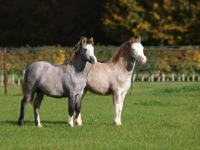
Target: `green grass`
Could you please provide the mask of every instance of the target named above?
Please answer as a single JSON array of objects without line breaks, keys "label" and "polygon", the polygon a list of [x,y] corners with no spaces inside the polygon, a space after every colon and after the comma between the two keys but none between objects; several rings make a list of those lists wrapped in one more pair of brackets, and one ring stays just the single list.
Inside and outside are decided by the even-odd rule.
[{"label": "green grass", "polygon": [[33,110],[31,106],[27,106],[25,113],[25,123],[24,127],[20,127],[17,125],[17,121],[19,114],[19,108],[22,97],[20,86],[8,86],[8,95],[4,97],[4,90],[2,86],[0,88],[0,150],[19,149],[43,149],[41,150],[48,149],[73,149],[71,150],[80,149],[103,149],[108,150],[117,149],[126,150],[130,149],[137,150],[195,150],[200,149],[200,83],[196,82],[137,82],[133,84],[132,96],[128,92],[125,100],[122,115],[122,126],[114,126],[113,121],[113,117],[112,96],[100,96],[89,93],[88,92],[82,104],[82,111],[83,126],[71,128],[67,126],[68,112],[67,99],[56,99],[45,97],[40,110],[41,122],[44,128],[38,128],[34,125],[33,114]]}]

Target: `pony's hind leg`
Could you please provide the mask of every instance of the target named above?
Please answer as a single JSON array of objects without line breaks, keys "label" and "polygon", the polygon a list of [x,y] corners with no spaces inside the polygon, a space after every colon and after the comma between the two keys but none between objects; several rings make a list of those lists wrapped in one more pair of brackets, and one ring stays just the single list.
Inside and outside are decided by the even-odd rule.
[{"label": "pony's hind leg", "polygon": [[80,113],[81,109],[81,103],[84,97],[88,90],[87,89],[86,87],[83,92],[84,93],[79,95],[82,95],[81,98],[77,96],[76,98],[76,102],[80,102],[78,103],[76,103],[76,108],[75,106],[76,112],[76,117],[75,115],[76,120],[76,124],[79,126],[83,125],[82,124],[81,111]]},{"label": "pony's hind leg", "polygon": [[21,126],[25,125],[24,124],[24,116],[25,108],[29,102],[30,100],[34,98],[34,94],[30,95],[32,94],[25,94],[22,100],[21,101],[20,115],[18,120],[18,124]]},{"label": "pony's hind leg", "polygon": [[37,127],[42,127],[40,120],[39,113],[39,109],[44,96],[44,93],[39,91],[40,92],[36,92],[36,97],[34,103],[34,110],[35,124]]}]

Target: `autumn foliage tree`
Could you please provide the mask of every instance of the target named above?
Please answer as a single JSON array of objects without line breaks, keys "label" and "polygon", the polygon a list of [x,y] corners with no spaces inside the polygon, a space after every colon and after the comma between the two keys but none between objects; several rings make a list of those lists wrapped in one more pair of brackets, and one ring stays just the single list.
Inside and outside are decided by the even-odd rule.
[{"label": "autumn foliage tree", "polygon": [[198,30],[194,31],[191,27],[196,27],[200,25],[200,22],[198,16],[200,16],[200,2],[192,0],[179,0],[175,1],[169,0],[109,0],[105,6],[107,11],[104,17],[103,22],[107,29],[111,34],[108,35],[113,38],[115,34],[120,34],[116,37],[120,37],[121,41],[128,38],[125,36],[136,35],[140,35],[144,41],[148,41],[149,45],[173,45],[184,44],[184,45],[193,43],[195,40],[195,43],[200,43],[200,38],[195,37],[200,36],[200,32]]},{"label": "autumn foliage tree", "polygon": [[[146,28],[146,25],[144,23],[143,25],[144,19],[143,20],[144,14],[144,8],[141,6],[139,6],[137,1],[135,0],[108,0],[105,5],[106,11],[102,20],[104,25],[105,25],[105,30],[104,32],[108,33],[107,36],[107,38],[113,39],[116,43],[120,43],[122,41],[128,40],[133,34],[135,35],[143,35],[141,30],[140,29]],[[145,35],[145,33],[143,37],[144,39]],[[140,34],[139,33],[139,31],[141,31]]]}]

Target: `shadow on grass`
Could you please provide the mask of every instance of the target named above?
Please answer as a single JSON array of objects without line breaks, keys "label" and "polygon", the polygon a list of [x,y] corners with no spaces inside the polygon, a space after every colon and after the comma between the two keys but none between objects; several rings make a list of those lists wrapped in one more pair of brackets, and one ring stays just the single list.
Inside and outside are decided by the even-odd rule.
[{"label": "shadow on grass", "polygon": [[[42,121],[41,123],[45,125],[46,123],[46,125],[61,124],[67,124],[67,121]],[[17,124],[18,126],[18,120],[7,120],[5,121],[0,121],[0,125],[6,125],[7,124],[16,126]],[[35,125],[34,121],[31,121],[27,120],[29,121],[24,121],[24,125],[27,125],[25,124],[30,125],[32,124]]]},{"label": "shadow on grass", "polygon": [[[24,126],[19,126],[18,124],[18,120],[7,120],[5,121],[0,121],[0,125],[4,125],[5,127],[5,125],[14,126],[24,127],[29,126],[29,127],[31,126],[35,126],[36,128],[34,121],[29,120],[25,121],[24,122]],[[41,121],[42,126],[44,127],[57,126],[55,125],[66,126],[64,125],[68,126],[68,125],[67,121],[55,121],[43,120],[45,121]],[[94,126],[99,125],[99,126],[103,125],[109,127],[107,126],[111,127],[116,126],[111,122],[104,122],[100,123],[90,122],[83,122],[83,126]],[[76,124],[73,125],[77,126]]]},{"label": "shadow on grass", "polygon": [[8,92],[7,95],[3,94],[0,94],[0,96],[3,96],[1,97],[6,96],[17,96],[21,97],[21,100],[23,98],[23,94],[21,93],[13,94],[10,92]]},{"label": "shadow on grass", "polygon": [[0,123],[1,125],[6,124],[14,125],[18,125],[17,119],[16,121],[5,120],[7,121],[0,121]]},{"label": "shadow on grass", "polygon": [[19,94],[14,94],[11,96],[21,96],[21,98],[23,98],[23,94],[21,93],[17,93]]}]

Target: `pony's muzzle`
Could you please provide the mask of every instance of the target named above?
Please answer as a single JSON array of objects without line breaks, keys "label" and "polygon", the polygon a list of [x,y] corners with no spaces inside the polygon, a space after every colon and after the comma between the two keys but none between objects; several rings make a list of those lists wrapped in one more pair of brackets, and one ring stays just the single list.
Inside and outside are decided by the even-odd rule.
[{"label": "pony's muzzle", "polygon": [[93,64],[98,61],[97,60],[95,57],[90,56],[89,61],[92,65]]},{"label": "pony's muzzle", "polygon": [[148,57],[144,56],[142,57],[141,58],[141,63],[144,64],[147,62],[147,58]]}]

